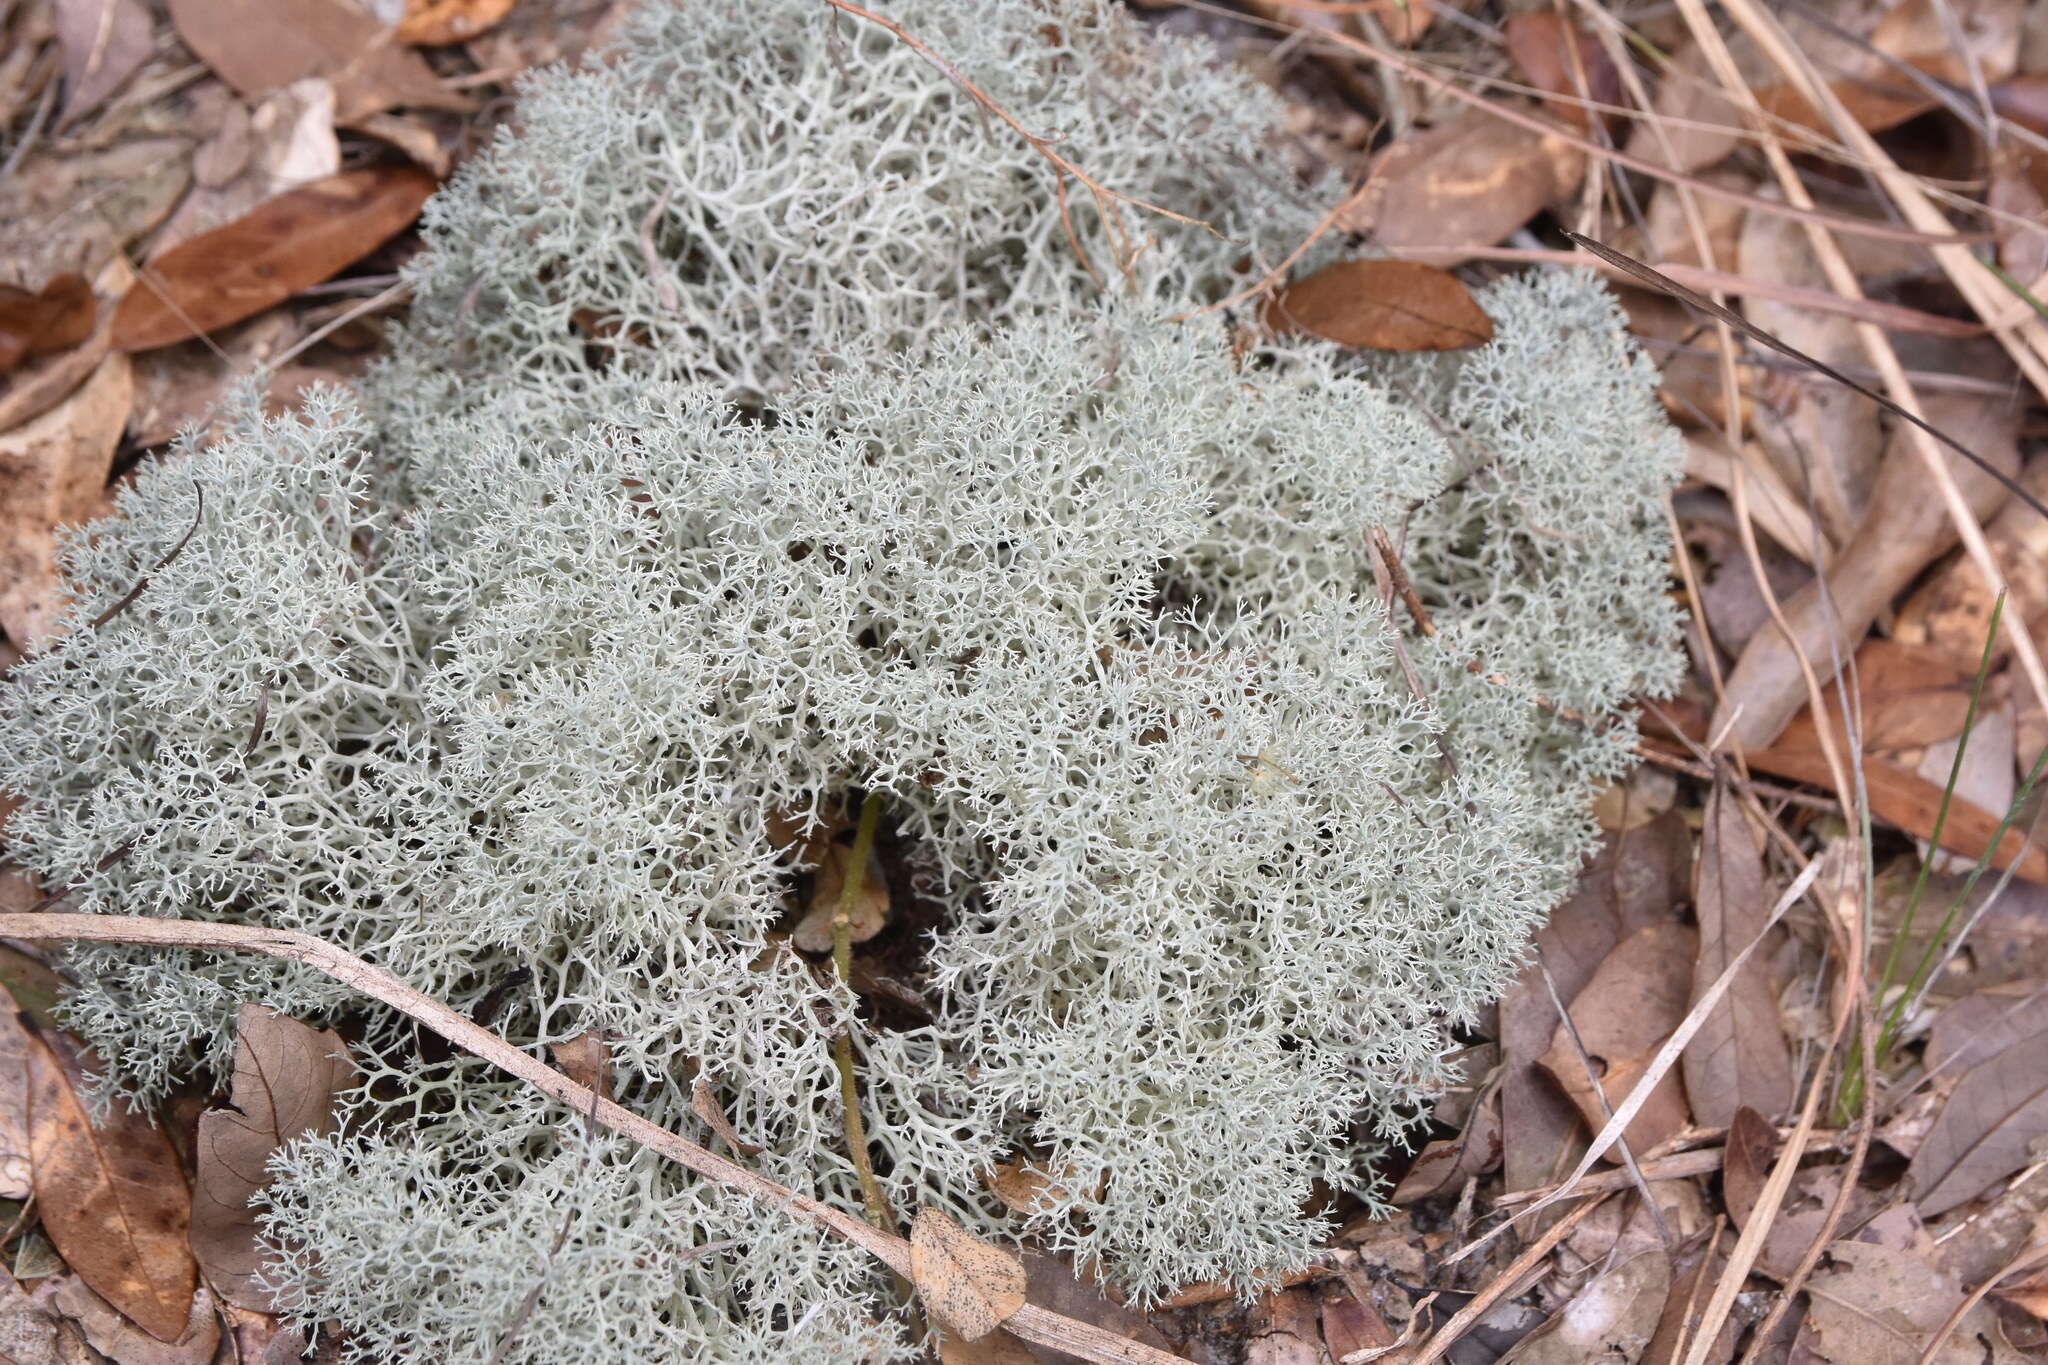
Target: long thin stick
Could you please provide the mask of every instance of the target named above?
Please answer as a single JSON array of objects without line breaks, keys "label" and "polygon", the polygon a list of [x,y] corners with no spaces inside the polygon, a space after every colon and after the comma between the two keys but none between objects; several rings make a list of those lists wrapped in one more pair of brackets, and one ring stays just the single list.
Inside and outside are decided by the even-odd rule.
[{"label": "long thin stick", "polygon": [[[869,1252],[900,1275],[910,1278],[910,1244],[850,1215],[740,1166],[610,1101],[459,1014],[368,963],[323,940],[294,931],[180,920],[65,913],[0,913],[0,938],[134,944],[220,952],[251,952],[306,965],[406,1015],[449,1042],[497,1066],[598,1123],[708,1179],[743,1192]],[[1023,1340],[1061,1350],[1099,1365],[1187,1365],[1183,1359],[1028,1303],[1003,1322],[1003,1328]]]}]

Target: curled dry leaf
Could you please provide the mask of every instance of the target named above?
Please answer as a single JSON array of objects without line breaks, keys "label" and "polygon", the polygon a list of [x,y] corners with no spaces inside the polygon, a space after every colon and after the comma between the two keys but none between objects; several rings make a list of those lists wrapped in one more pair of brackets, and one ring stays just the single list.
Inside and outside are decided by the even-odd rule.
[{"label": "curled dry leaf", "polygon": [[1303,332],[1355,348],[1394,351],[1437,351],[1470,348],[1492,340],[1494,326],[1465,285],[1448,271],[1420,262],[1380,259],[1335,262],[1280,290],[1264,307],[1262,322],[1273,333]]},{"label": "curled dry leaf", "polygon": [[0,376],[10,372],[25,359],[53,354],[82,344],[93,332],[97,308],[93,292],[83,277],[74,272],[54,276],[34,292],[14,285],[0,284]]},{"label": "curled dry leaf", "polygon": [[34,1189],[44,1232],[79,1279],[160,1342],[177,1342],[187,1333],[198,1269],[187,1243],[192,1204],[179,1159],[165,1132],[118,1102],[112,1105],[105,1124],[92,1124],[76,1089],[82,1077],[67,1053],[62,1060],[55,1049],[67,1046],[55,1035],[26,1048],[27,1104]]},{"label": "curled dry leaf", "polygon": [[728,1118],[707,1080],[700,1074],[693,1082],[691,1105],[692,1112],[705,1122],[738,1153],[745,1156],[758,1155],[764,1148],[741,1139]]},{"label": "curled dry leaf", "polygon": [[85,522],[104,510],[106,479],[132,403],[133,383],[127,356],[109,355],[70,396],[27,423],[0,434],[0,627],[16,645],[32,649],[47,640],[63,604],[55,558],[55,528]]},{"label": "curled dry leaf", "polygon": [[[1570,1027],[1560,1021],[1542,1064],[1576,1106],[1588,1127],[1597,1132],[1629,1095],[1663,1042],[1675,1031],[1686,1015],[1698,938],[1691,928],[1668,922],[1648,925],[1620,941],[1569,1005]],[[1658,1082],[1624,1134],[1632,1150],[1645,1151],[1674,1134],[1687,1120],[1687,1103],[1678,1068],[1673,1068]],[[1575,1027],[1583,1058],[1571,1034]]]},{"label": "curled dry leaf", "polygon": [[1441,125],[1405,134],[1376,157],[1369,183],[1357,207],[1340,218],[1339,226],[1349,231],[1369,231],[1383,247],[1475,247],[1496,244],[1578,185],[1584,174],[1585,156],[1561,138],[1511,123],[1479,110],[1470,110]]},{"label": "curled dry leaf", "polygon": [[918,1210],[911,1232],[911,1276],[921,1301],[956,1334],[971,1341],[987,1335],[1020,1309],[1026,1301],[1027,1275],[1018,1256],[978,1239],[943,1212],[928,1207]]},{"label": "curled dry leaf", "polygon": [[565,1041],[551,1044],[549,1049],[554,1065],[578,1083],[607,1099],[611,1098],[609,1049],[603,1032],[591,1030]]},{"label": "curled dry leaf", "polygon": [[1526,85],[1564,98],[1546,102],[1546,107],[1573,127],[1583,130],[1591,126],[1595,116],[1581,101],[1617,106],[1626,102],[1622,82],[1608,54],[1596,37],[1576,23],[1567,24],[1557,11],[1531,10],[1510,14],[1503,26],[1508,53]]},{"label": "curled dry leaf", "polygon": [[229,1107],[209,1109],[199,1120],[195,1146],[195,1177],[191,1245],[210,1282],[231,1302],[256,1311],[273,1311],[271,1296],[258,1279],[265,1250],[250,1203],[270,1181],[265,1164],[277,1150],[300,1137],[325,1135],[334,1129],[336,1095],[354,1081],[356,1072],[345,1043],[333,1030],[317,1030],[264,1007],[245,1003],[240,1012]]},{"label": "curled dry leaf", "polygon": [[439,46],[463,42],[479,35],[499,23],[512,10],[515,0],[407,0],[403,18],[399,21],[394,35],[399,42],[419,46]]},{"label": "curled dry leaf", "polygon": [[1966,1063],[1908,1169],[1921,1213],[1929,1218],[1974,1198],[1998,1181],[2038,1159],[2040,1145],[2048,1136],[2048,1049],[2041,1046],[2041,1033],[2027,1031],[2026,1023],[2040,1022],[2038,1008],[2026,1021],[1994,1027],[2006,1036],[1985,1039],[1981,1060],[1966,1062],[1980,1050],[1973,1047],[1949,1054]]},{"label": "curled dry leaf", "polygon": [[[1939,651],[1966,677],[1973,674],[1987,638],[1996,595],[1973,560],[1962,556],[1934,573],[1899,611],[1893,638]],[[2048,520],[2016,500],[2005,505],[1985,528],[1985,539],[2007,583],[2009,594],[2003,618],[2007,623],[2025,623],[2038,634],[2048,623]],[[2048,502],[2048,455],[2030,458],[2019,479],[2028,492]],[[2002,631],[1993,656],[1996,661],[2011,653],[2011,631]]]},{"label": "curled dry leaf", "polygon": [[[1794,1094],[1791,1054],[1777,1006],[1777,989],[1766,950],[1754,954],[1701,1025],[1682,1057],[1683,1074],[1694,1120],[1704,1126],[1727,1127],[1744,1105],[1772,1117],[1790,1109]],[[1773,897],[1767,894],[1762,854],[1739,802],[1726,785],[1718,782],[1708,796],[1701,835],[1694,901],[1699,925],[1700,949],[1693,966],[1693,1001],[1700,999],[1764,927]]]},{"label": "curled dry leaf", "polygon": [[267,201],[245,217],[180,245],[154,262],[122,302],[115,320],[114,346],[121,351],[136,351],[166,345],[254,316],[308,286],[325,281],[410,225],[435,187],[432,177],[413,167],[384,167],[343,172]]}]

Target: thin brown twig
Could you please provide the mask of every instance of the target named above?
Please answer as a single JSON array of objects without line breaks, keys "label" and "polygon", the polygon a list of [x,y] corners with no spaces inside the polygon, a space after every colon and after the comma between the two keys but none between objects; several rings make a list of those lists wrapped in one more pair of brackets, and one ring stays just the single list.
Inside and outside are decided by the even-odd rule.
[{"label": "thin brown twig", "polygon": [[[845,1138],[858,1178],[868,1219],[877,1229],[894,1234],[894,1221],[873,1169],[856,1082],[851,1023],[833,1038],[832,1051],[840,1083]],[[864,799],[853,844],[832,917],[833,958],[837,980],[851,997],[851,911],[858,899],[875,839],[881,805],[880,792],[870,791]]]},{"label": "thin brown twig", "polygon": [[[219,952],[250,952],[307,965],[358,993],[400,1012],[450,1043],[494,1065],[575,1110],[588,1109],[599,1124],[688,1169],[865,1250],[902,1277],[911,1272],[909,1243],[872,1227],[867,1222],[752,1171],[626,1109],[380,969],[319,938],[294,931],[183,920],[66,913],[0,913],[0,937],[37,941],[116,943]],[[1001,1325],[1015,1337],[1078,1356],[1096,1365],[1186,1365],[1183,1359],[1027,1302]]]}]

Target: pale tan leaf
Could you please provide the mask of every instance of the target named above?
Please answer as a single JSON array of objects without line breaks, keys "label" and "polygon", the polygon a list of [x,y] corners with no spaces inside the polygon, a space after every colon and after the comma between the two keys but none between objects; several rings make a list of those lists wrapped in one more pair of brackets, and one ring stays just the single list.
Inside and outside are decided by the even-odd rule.
[{"label": "pale tan leaf", "polygon": [[1015,1255],[978,1239],[943,1212],[928,1207],[918,1210],[911,1232],[911,1277],[922,1302],[953,1331],[971,1341],[987,1335],[1025,1304],[1027,1279],[1024,1266]]},{"label": "pale tan leaf", "polygon": [[60,128],[98,106],[133,75],[155,51],[153,24],[148,9],[138,0],[57,0],[55,11],[57,33],[64,60],[65,99],[58,123]]},{"label": "pale tan leaf", "polygon": [[52,1037],[26,1049],[33,1182],[44,1231],[73,1272],[124,1315],[162,1342],[175,1342],[186,1334],[198,1269],[186,1242],[193,1206],[178,1157],[165,1132],[117,1102],[103,1125],[92,1125],[75,1087],[79,1075],[51,1050],[63,1040]]},{"label": "pale tan leaf", "polygon": [[439,46],[463,42],[480,35],[503,20],[513,7],[515,0],[407,0],[404,14],[394,33],[399,42],[420,46]]},{"label": "pale tan leaf", "polygon": [[1660,1322],[1671,1286],[1671,1262],[1661,1249],[1650,1249],[1630,1257],[1595,1277],[1545,1323],[1500,1358],[1500,1365],[1588,1365],[1592,1362],[1616,1365],[1637,1360],[1647,1347]]},{"label": "pale tan leaf", "polygon": [[1437,127],[1409,132],[1378,154],[1371,179],[1356,209],[1346,214],[1339,225],[1351,231],[1370,231],[1381,246],[1475,247],[1496,244],[1579,184],[1584,174],[1585,155],[1559,138],[1507,122],[1480,110],[1470,110]]},{"label": "pale tan leaf", "polygon": [[734,1128],[707,1080],[701,1074],[693,1082],[691,1101],[692,1112],[705,1122],[736,1151],[745,1156],[757,1155],[764,1149],[760,1146],[743,1141]]},{"label": "pale tan leaf", "polygon": [[[1912,1253],[1859,1241],[1836,1241],[1829,1246],[1826,1259],[1809,1281],[1811,1328],[1822,1358],[1836,1365],[1916,1365],[1934,1334],[1961,1301],[1961,1291],[1936,1268]],[[1934,1357],[1935,1365],[2001,1365],[2022,1359],[2005,1344],[1987,1305],[1979,1303],[1964,1318]]]},{"label": "pale tan leaf", "polygon": [[93,1350],[117,1365],[210,1365],[220,1347],[221,1333],[214,1296],[203,1286],[194,1294],[183,1334],[174,1341],[161,1341],[143,1332],[76,1276],[65,1276],[48,1298],[49,1305],[75,1324]]},{"label": "pale tan leaf", "polygon": [[1285,1289],[1263,1296],[1252,1305],[1248,1325],[1250,1334],[1244,1357],[1245,1365],[1320,1365],[1323,1357],[1319,1316],[1315,1297],[1305,1289]]},{"label": "pale tan leaf", "polygon": [[195,1146],[196,1166],[191,1245],[212,1284],[231,1302],[260,1311],[273,1311],[271,1296],[258,1280],[267,1245],[260,1236],[251,1200],[270,1183],[266,1163],[279,1148],[301,1137],[325,1135],[334,1129],[336,1095],[355,1081],[355,1068],[343,1039],[331,1030],[317,1030],[259,1005],[244,1004],[238,1015],[238,1033],[229,1106],[210,1110],[200,1117]]},{"label": "pale tan leaf", "polygon": [[[797,948],[806,953],[824,953],[834,950],[834,921],[853,850],[844,844],[834,843],[825,846],[815,876],[810,901],[792,936]],[[859,944],[872,938],[887,926],[890,908],[889,888],[879,860],[871,851],[859,891],[849,913],[851,942]]]}]

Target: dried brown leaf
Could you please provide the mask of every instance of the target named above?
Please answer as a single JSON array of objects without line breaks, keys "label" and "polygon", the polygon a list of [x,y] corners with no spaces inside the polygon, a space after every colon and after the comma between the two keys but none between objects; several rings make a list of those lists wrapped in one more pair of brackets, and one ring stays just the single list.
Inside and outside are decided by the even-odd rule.
[{"label": "dried brown leaf", "polygon": [[228,1107],[211,1109],[201,1116],[197,1129],[191,1246],[210,1282],[230,1301],[255,1311],[274,1311],[270,1293],[258,1278],[268,1247],[260,1236],[251,1200],[270,1183],[266,1163],[279,1148],[304,1136],[323,1136],[334,1129],[336,1095],[352,1083],[356,1073],[345,1042],[333,1030],[317,1030],[262,1006],[244,1004],[237,1017],[238,1034]]},{"label": "dried brown leaf", "polygon": [[738,1153],[745,1156],[758,1155],[764,1148],[742,1140],[734,1128],[707,1080],[700,1074],[693,1082],[691,1105],[692,1112],[705,1122]]},{"label": "dried brown leaf", "polygon": [[936,1349],[940,1365],[1033,1365],[1037,1358],[1029,1346],[1008,1332],[997,1330],[976,1339],[969,1340],[948,1329],[942,1322],[934,1321],[930,1326],[937,1340]]},{"label": "dried brown leaf", "polygon": [[1671,1287],[1672,1269],[1669,1257],[1660,1249],[1647,1249],[1622,1261],[1594,1277],[1551,1318],[1500,1358],[1500,1365],[1579,1365],[1583,1362],[1629,1362],[1639,1359],[1658,1327]]},{"label": "dried brown leaf", "polygon": [[467,109],[471,101],[447,89],[418,53],[392,43],[388,32],[366,11],[347,0],[167,0],[172,19],[184,44],[245,98],[265,95],[308,77],[330,77],[336,86],[336,117],[342,121],[404,105]]},{"label": "dried brown leaf", "polygon": [[57,126],[61,127],[96,108],[147,61],[155,50],[152,18],[141,0],[55,0],[55,23],[64,61],[65,98]]},{"label": "dried brown leaf", "polygon": [[603,1032],[591,1030],[565,1041],[551,1044],[549,1049],[554,1065],[578,1083],[607,1099],[611,1098],[609,1048]]},{"label": "dried brown leaf", "polygon": [[60,1323],[45,1301],[34,1300],[15,1283],[0,1280],[0,1359],[15,1365],[72,1365],[60,1355]]},{"label": "dried brown leaf", "polygon": [[1307,1289],[1294,1288],[1265,1295],[1252,1305],[1248,1325],[1250,1334],[1245,1351],[1245,1365],[1320,1365],[1324,1357],[1321,1347],[1321,1334],[1316,1300]]},{"label": "dried brown leaf", "polygon": [[[833,924],[853,851],[849,846],[834,842],[823,849],[807,910],[791,935],[798,949],[808,953],[831,952],[834,945]],[[864,943],[886,928],[890,910],[890,897],[887,881],[878,858],[871,852],[859,891],[849,913],[851,942]]]},{"label": "dried brown leaf", "polygon": [[115,321],[114,346],[123,352],[166,345],[234,323],[276,305],[298,290],[326,280],[409,226],[436,186],[431,177],[413,167],[382,167],[341,173],[267,201],[245,217],[180,245],[154,262],[122,302]]},{"label": "dried brown leaf", "polygon": [[1026,1303],[1026,1270],[1016,1255],[978,1239],[943,1212],[928,1207],[918,1210],[911,1232],[911,1276],[921,1301],[954,1332],[970,1341],[986,1336]]},{"label": "dried brown leaf", "polygon": [[1501,1161],[1503,1146],[1499,1096],[1495,1089],[1475,1108],[1463,1131],[1451,1138],[1437,1139],[1428,1143],[1390,1196],[1394,1204],[1406,1204],[1462,1189],[1467,1181],[1495,1168]]},{"label": "dried brown leaf", "polygon": [[69,397],[27,423],[0,434],[0,626],[14,643],[26,649],[40,646],[49,636],[63,603],[55,556],[55,528],[85,522],[105,509],[105,483],[131,406],[133,389],[130,365],[125,356],[109,355]]},{"label": "dried brown leaf", "polygon": [[1931,1217],[1974,1198],[1995,1183],[2039,1158],[2041,1142],[2048,1137],[2048,1048],[2041,1047],[2038,1034],[2014,1029],[2016,1036],[1972,1065],[1963,1066],[1952,1091],[1907,1169],[1921,1214]]},{"label": "dried brown leaf", "polygon": [[[1934,1334],[1961,1301],[1963,1295],[1942,1272],[1912,1253],[1859,1241],[1836,1241],[1829,1246],[1825,1263],[1809,1280],[1811,1336],[1821,1358],[1835,1365],[1917,1365]],[[1988,1306],[1980,1303],[1971,1309],[1933,1358],[1936,1365],[2001,1365],[2022,1359],[2005,1345]]]},{"label": "dried brown leaf", "polygon": [[[1169,1350],[1169,1343],[1149,1319],[1107,1296],[1094,1280],[1077,1275],[1067,1260],[1027,1249],[1020,1254],[1027,1273],[1028,1302],[1133,1342],[1160,1350]],[[1072,1356],[1032,1342],[1027,1346],[1033,1359],[1044,1365],[1070,1365]]]},{"label": "dried brown leaf", "polygon": [[27,1200],[32,1190],[31,1140],[28,1119],[27,1061],[30,1049],[42,1046],[28,1028],[13,999],[0,996],[0,1199]]},{"label": "dried brown leaf", "polygon": [[25,1049],[33,1183],[45,1233],[75,1274],[128,1318],[160,1341],[174,1342],[186,1335],[198,1270],[187,1242],[192,1204],[179,1159],[165,1132],[117,1102],[103,1125],[92,1124],[77,1092],[78,1073],[52,1050],[63,1042],[53,1036]]},{"label": "dried brown leaf", "polygon": [[1626,102],[1622,81],[1600,41],[1576,22],[1568,25],[1559,13],[1549,10],[1529,10],[1511,14],[1502,26],[1508,53],[1526,85],[1567,98],[1549,102],[1547,106],[1567,123],[1583,131],[1590,126],[1595,116],[1578,101],[1587,100],[1616,107]]},{"label": "dried brown leaf", "polygon": [[35,292],[14,285],[0,284],[0,376],[9,373],[25,359],[53,354],[80,345],[93,333],[98,303],[85,279],[74,272],[54,276]]},{"label": "dried brown leaf", "polygon": [[405,12],[396,29],[395,36],[399,42],[419,46],[438,46],[463,42],[480,35],[503,20],[512,10],[515,0],[407,0]]},{"label": "dried brown leaf", "polygon": [[2031,983],[2012,983],[1976,992],[1948,1005],[1931,1025],[1923,1063],[1937,1084],[1958,1079],[1963,1073],[2016,1044],[2048,1034],[2048,986]]},{"label": "dried brown leaf", "polygon": [[[1960,47],[1944,18],[1942,0],[1905,0],[1886,9],[1862,8],[1860,14],[1882,13],[1863,44],[1839,39],[1816,29],[1801,40],[1818,68],[1828,74],[1829,85],[1856,122],[1869,131],[1883,131],[1937,106],[1939,101],[1926,84],[1912,80],[1893,64],[1900,64],[1967,90],[1974,69],[1993,81],[2010,73],[2017,53],[2021,0],[1989,0],[1949,9],[1961,37]],[[1766,111],[1795,124],[1823,133],[1831,132],[1827,119],[1790,83],[1781,81],[1757,90],[1757,99]]]},{"label": "dried brown leaf", "polygon": [[[1682,1054],[1683,1076],[1695,1123],[1726,1128],[1745,1105],[1771,1118],[1788,1110],[1795,1096],[1791,1056],[1777,1004],[1777,990],[1765,945],[1738,973]],[[1693,966],[1692,1001],[1699,1001],[1764,927],[1773,899],[1767,892],[1762,854],[1740,804],[1728,786],[1718,782],[1708,796],[1701,835],[1695,897],[1701,949]]]},{"label": "dried brown leaf", "polygon": [[1545,207],[1577,187],[1584,174],[1585,155],[1560,138],[1511,123],[1474,108],[1436,127],[1407,133],[1378,155],[1360,205],[1339,222],[1348,231],[1370,231],[1378,244],[1388,247],[1424,246],[1433,248],[1493,245],[1520,228]]},{"label": "dried brown leaf", "polygon": [[74,1323],[92,1349],[117,1365],[210,1365],[219,1348],[222,1335],[213,1295],[203,1286],[193,1295],[183,1335],[168,1343],[145,1333],[75,1275],[64,1277],[47,1299],[48,1305]]},{"label": "dried brown leaf", "polygon": [[[1936,571],[1899,612],[1893,635],[1901,643],[1922,645],[1944,655],[1962,678],[1973,676],[1987,638],[1996,595],[1973,560],[1963,556]],[[1984,529],[1985,539],[2010,591],[2003,618],[2007,624],[2025,622],[2039,635],[2048,620],[2048,520],[2016,500],[2005,506]],[[2035,455],[2020,474],[2021,484],[2037,497],[2048,498],[2048,456]],[[2003,630],[1995,649],[1994,661],[2010,654],[2012,636]]]},{"label": "dried brown leaf", "polygon": [[1284,287],[1265,307],[1262,321],[1274,333],[1304,332],[1355,348],[1394,351],[1435,351],[1471,348],[1493,339],[1493,325],[1467,287],[1448,271],[1414,261],[1378,259],[1336,262]]},{"label": "dried brown leaf", "polygon": [[1723,1201],[1730,1217],[1738,1229],[1746,1227],[1779,1152],[1779,1136],[1774,1126],[1754,1109],[1745,1106],[1737,1109],[1729,1125],[1725,1143],[1722,1174]]},{"label": "dried brown leaf", "polygon": [[[1651,924],[1621,940],[1571,1002],[1568,1013],[1586,1054],[1583,1059],[1566,1025],[1560,1022],[1541,1063],[1575,1104],[1588,1127],[1597,1132],[1631,1092],[1663,1042],[1675,1031],[1687,1012],[1698,935],[1677,923]],[[1633,1150],[1644,1151],[1674,1134],[1687,1120],[1687,1101],[1677,1068],[1665,1073],[1624,1133]]]}]

